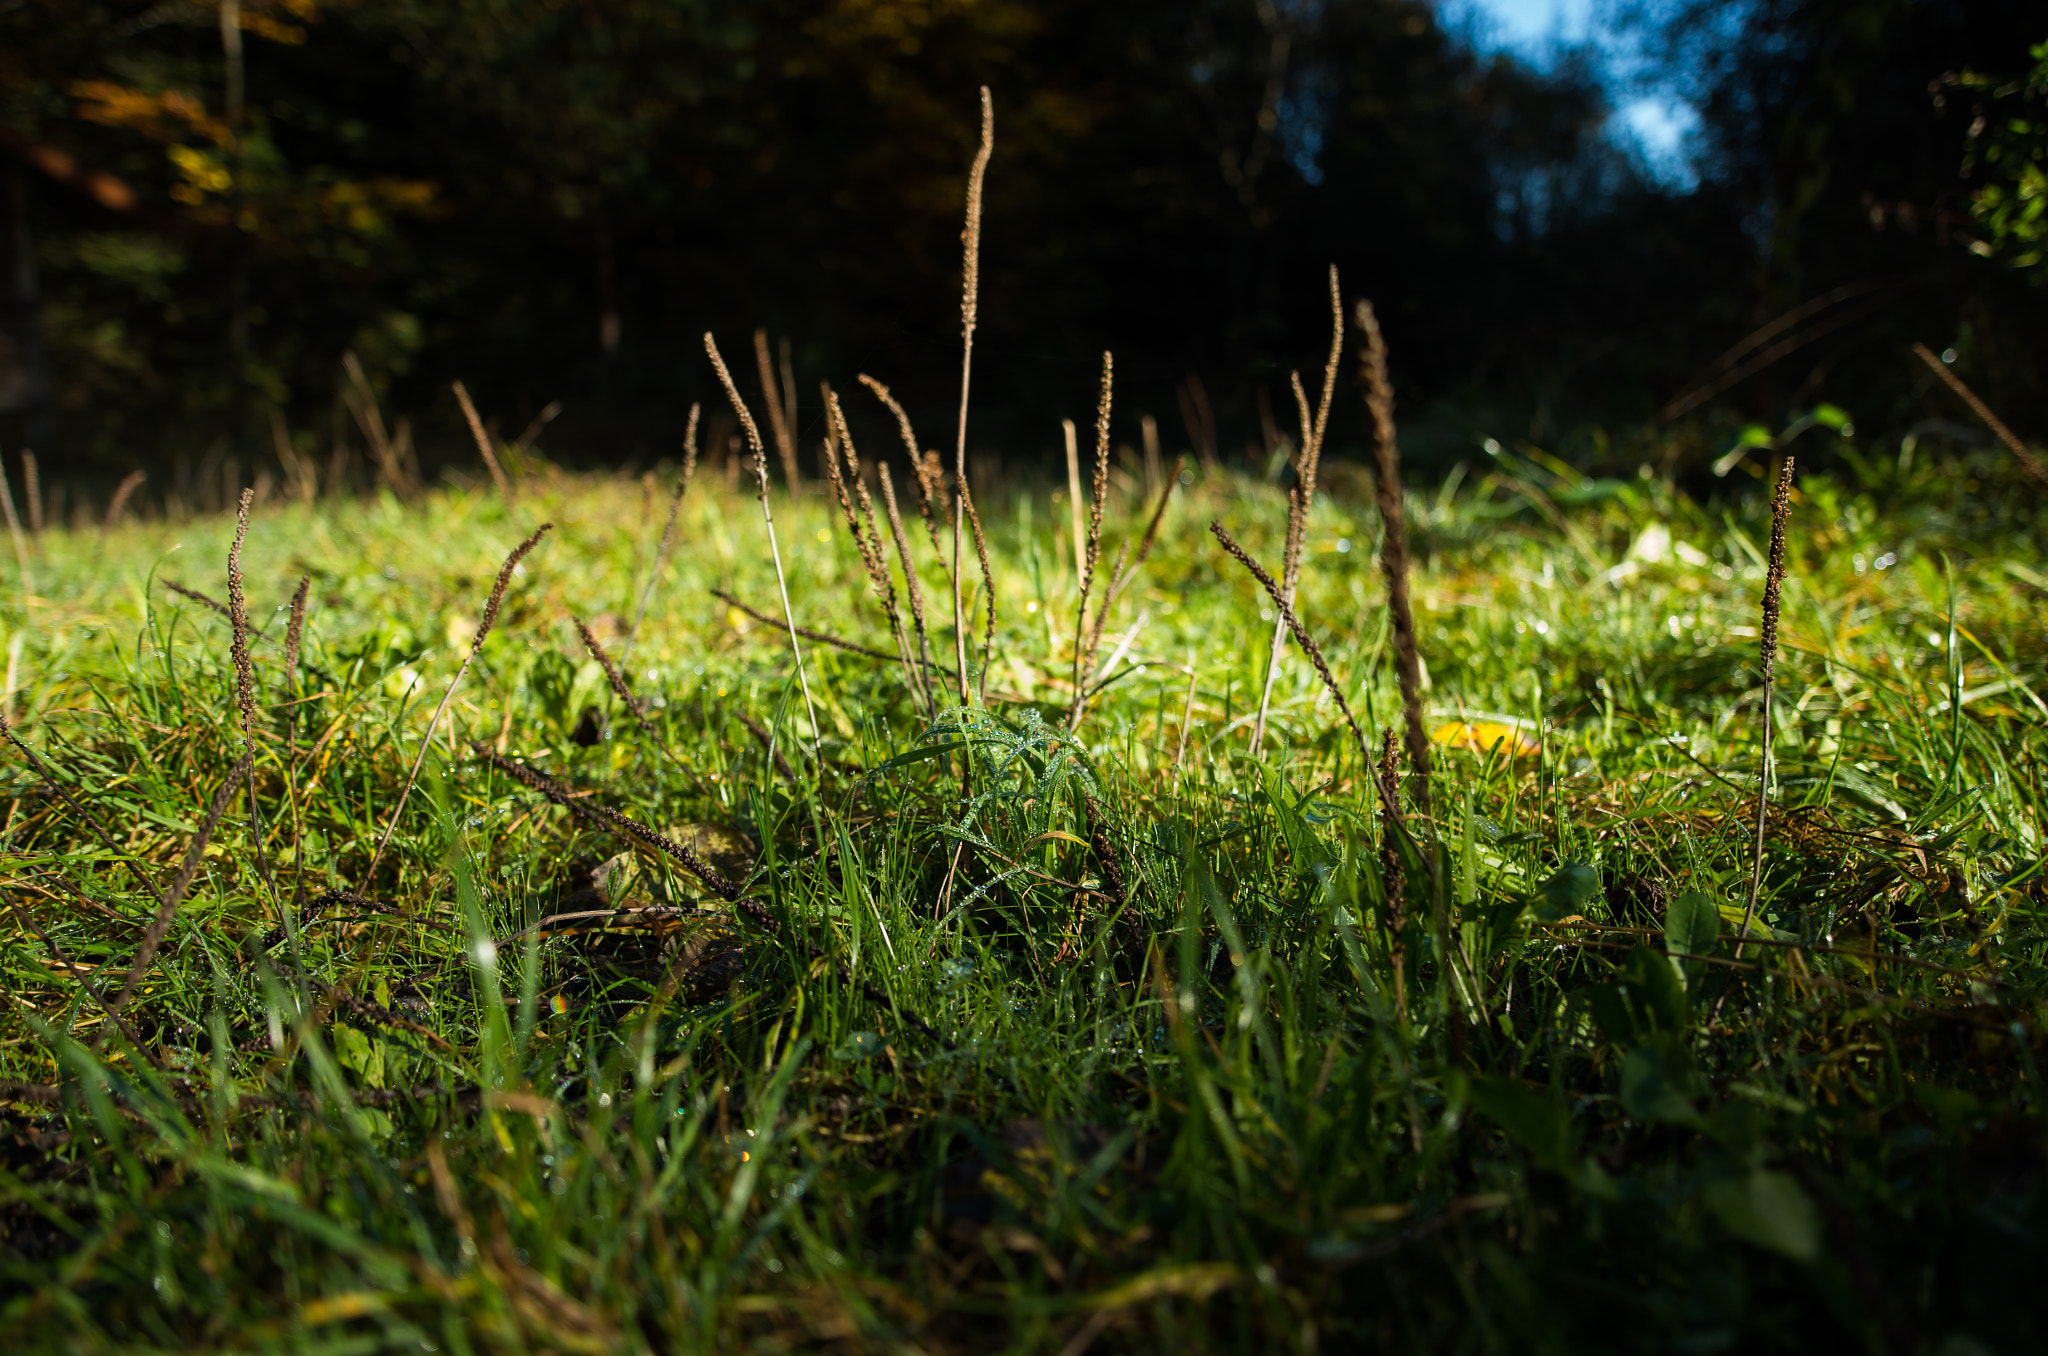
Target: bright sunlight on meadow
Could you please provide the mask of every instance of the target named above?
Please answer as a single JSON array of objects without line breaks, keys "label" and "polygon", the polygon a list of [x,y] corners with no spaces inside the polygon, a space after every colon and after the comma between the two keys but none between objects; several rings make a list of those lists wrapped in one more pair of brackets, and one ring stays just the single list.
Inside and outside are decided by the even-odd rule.
[{"label": "bright sunlight on meadow", "polygon": [[[965,547],[970,699],[959,701],[943,486],[928,522],[894,447],[898,504],[769,491],[802,677],[756,499],[698,475],[668,517],[680,467],[633,479],[526,469],[509,501],[479,469],[466,488],[254,507],[235,575],[233,517],[46,532],[7,603],[18,756],[7,817],[9,1202],[16,1340],[343,1350],[668,1350],[833,1344],[937,1351],[1333,1343],[1598,1345],[1589,1314],[1651,1334],[1904,1333],[1946,1324],[2016,1341],[2030,1328],[1997,1298],[2040,1258],[2011,1201],[2040,1103],[2040,761],[2048,718],[2034,689],[2044,604],[2030,507],[1964,490],[2002,465],[1856,454],[1854,477],[1794,478],[1787,513],[1760,879],[1754,880],[1763,712],[1758,648],[1772,527],[1765,490],[1704,510],[1654,472],[1601,481],[1507,451],[1405,501],[1424,762],[1393,748],[1405,718],[1371,474],[1329,465],[1299,528],[1297,613],[1336,687],[1290,646],[1253,756],[1274,603],[1207,530],[1212,519],[1276,572],[1288,554],[1289,492],[1226,470],[1108,462],[1078,519],[1063,488],[997,486],[978,503],[996,606],[992,641],[972,540]],[[1094,556],[1079,708],[1074,683],[1081,568]],[[246,606],[250,687],[237,690],[235,589]],[[1916,1268],[1922,1291],[1873,1288],[1876,1266]],[[500,582],[505,557],[543,522],[554,526]],[[880,559],[894,627],[862,562]]]}]

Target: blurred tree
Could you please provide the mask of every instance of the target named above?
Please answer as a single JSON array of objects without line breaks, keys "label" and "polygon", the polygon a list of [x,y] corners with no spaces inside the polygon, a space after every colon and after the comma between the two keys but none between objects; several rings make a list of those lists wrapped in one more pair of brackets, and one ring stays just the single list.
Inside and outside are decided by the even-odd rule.
[{"label": "blurred tree", "polygon": [[[0,438],[21,436],[23,402],[47,388],[74,465],[266,454],[276,409],[304,442],[333,424],[341,354],[354,351],[381,397],[418,418],[425,446],[463,447],[445,381],[464,376],[489,414],[516,428],[559,397],[558,450],[607,460],[667,453],[690,397],[706,393],[697,335],[769,329],[794,337],[799,389],[866,369],[890,380],[934,438],[953,402],[961,196],[978,84],[995,89],[998,143],[988,199],[976,437],[1023,451],[1051,445],[1058,418],[1091,402],[1095,353],[1118,350],[1122,411],[1171,414],[1188,373],[1204,374],[1228,452],[1260,439],[1260,391],[1283,411],[1286,369],[1313,366],[1325,341],[1321,270],[1333,261],[1386,318],[1418,453],[1460,453],[1478,432],[1647,417],[1677,394],[1770,407],[1838,383],[1856,343],[1955,331],[2006,314],[1988,265],[1941,239],[1966,213],[1952,136],[1927,107],[1926,83],[1943,69],[2011,69],[1948,0],[1783,0],[1697,5],[1668,28],[1707,115],[1702,191],[1665,190],[1606,137],[1608,105],[1589,52],[1542,72],[1455,41],[1420,0],[547,0],[21,0],[0,10],[0,148],[18,177],[15,285],[0,323],[27,373],[39,308],[49,379],[24,379]],[[1712,355],[1789,307],[1848,288],[1818,316],[1802,374],[1778,361],[1728,382]],[[2016,2],[1980,0],[2009,29],[2025,27]],[[1338,444],[1363,436],[1347,402]],[[40,307],[17,284],[39,275]]]},{"label": "blurred tree", "polygon": [[1967,353],[1981,391],[2024,424],[2048,420],[2048,403],[2034,377],[2044,356],[2038,304],[2012,276],[1973,253],[1972,188],[1959,170],[1960,110],[1930,100],[1945,71],[2013,69],[2042,34],[2041,8],[2028,0],[1694,0],[1674,8],[1666,26],[1665,71],[1699,106],[1704,121],[1701,193],[1735,205],[1753,245],[1742,288],[1748,314],[1728,321],[1715,340],[1735,347],[1691,376],[1668,407],[1675,412],[1708,397],[1771,424],[1827,395],[1872,430],[1912,422],[1926,394],[1906,349],[1917,340]]},{"label": "blurred tree", "polygon": [[1988,239],[1970,242],[1972,248],[1988,256],[2000,254],[2040,286],[2048,277],[2048,169],[2048,41],[2032,48],[2033,70],[2020,77],[1989,76],[1968,70],[1945,76],[1934,94],[1938,106],[1945,105],[1950,90],[1972,95],[1970,122],[1961,173],[1964,179],[1977,181],[1970,195],[1971,213],[1985,229]]}]

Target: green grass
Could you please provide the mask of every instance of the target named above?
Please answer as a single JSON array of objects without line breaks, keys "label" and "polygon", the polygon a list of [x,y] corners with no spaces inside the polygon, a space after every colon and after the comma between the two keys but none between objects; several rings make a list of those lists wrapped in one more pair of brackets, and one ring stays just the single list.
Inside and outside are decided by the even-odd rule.
[{"label": "green grass", "polygon": [[[786,640],[708,595],[778,608],[757,509],[700,484],[628,665],[656,737],[619,710],[570,619],[590,619],[616,654],[649,572],[662,504],[634,481],[535,476],[511,508],[479,489],[259,511],[247,547],[260,704],[254,800],[234,799],[126,1017],[157,1071],[89,995],[117,989],[158,902],[136,880],[167,881],[239,752],[225,620],[163,587],[165,577],[222,599],[230,520],[51,535],[4,614],[23,735],[112,838],[113,850],[11,749],[0,862],[5,877],[0,1329],[15,1348],[347,1351],[1420,1349],[2021,1351],[2044,1341],[2042,788],[2045,522],[2006,470],[1922,452],[1917,471],[1882,458],[1800,484],[1779,676],[1773,821],[1755,940],[1735,954],[1757,795],[1762,496],[1703,507],[1655,477],[1595,482],[1512,456],[1409,498],[1430,722],[1516,725],[1533,753],[1437,748],[1434,826],[1387,845],[1355,748],[1305,660],[1286,654],[1266,756],[1244,756],[1271,628],[1256,588],[1203,531],[1214,516],[1272,563],[1285,513],[1276,487],[1212,473],[1178,497],[1157,554],[1111,620],[1107,651],[1145,620],[1075,742],[1061,739],[1076,590],[1065,505],[1041,491],[986,495],[1001,607],[986,709],[920,722],[895,667],[807,644],[817,757]],[[648,889],[701,910],[645,929],[538,920],[596,908],[591,872],[624,846],[473,755],[479,739],[652,827],[708,826],[748,856],[749,911],[715,910],[672,864],[643,859]],[[1302,610],[1363,721],[1399,719],[1364,478],[1334,467],[1313,515]],[[845,534],[816,495],[776,508],[797,622],[889,646]],[[362,875],[506,551],[543,519],[558,526],[524,565],[372,879]],[[1405,1011],[1391,991],[1382,848],[1407,881]],[[315,581],[298,685],[281,672],[282,606],[302,572]],[[1143,516],[1128,478],[1111,498],[1110,545]],[[769,728],[794,777],[778,772],[740,716]],[[612,728],[589,748],[572,736],[592,704]],[[343,886],[376,906],[294,907]]]}]

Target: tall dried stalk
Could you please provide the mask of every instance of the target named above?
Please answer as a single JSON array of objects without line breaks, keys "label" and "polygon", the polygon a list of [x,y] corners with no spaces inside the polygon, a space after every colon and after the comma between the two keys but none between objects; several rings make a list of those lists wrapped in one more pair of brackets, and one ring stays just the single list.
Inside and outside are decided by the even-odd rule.
[{"label": "tall dried stalk", "polygon": [[929,711],[932,704],[930,689],[932,663],[922,590],[900,513],[888,464],[883,462],[877,466],[878,478],[891,531],[905,578],[906,594],[913,620],[918,648],[919,671],[913,684],[913,692],[921,698],[920,707]]},{"label": "tall dried stalk", "polygon": [[1061,419],[1067,473],[1074,560],[1077,584],[1086,573],[1086,552],[1085,511],[1080,472],[1077,429],[1073,419]]},{"label": "tall dried stalk", "polygon": [[1127,542],[1120,549],[1116,564],[1109,573],[1110,582],[1087,639],[1088,677],[1093,678],[1093,656],[1098,652],[1109,612],[1149,557],[1184,461],[1176,460],[1173,474],[1164,484],[1133,558],[1126,564]]},{"label": "tall dried stalk", "polygon": [[1916,342],[1911,349],[1934,374],[1971,408],[1972,412],[2006,445],[2037,484],[2048,487],[2048,471],[2026,446],[1949,366],[1938,358],[1926,345]]},{"label": "tall dried stalk", "polygon": [[302,575],[291,601],[284,647],[282,685],[286,698],[285,715],[286,756],[285,765],[287,801],[292,817],[295,849],[294,885],[295,907],[302,903],[305,885],[303,866],[304,839],[296,790],[297,677],[310,587],[310,575]]},{"label": "tall dried stalk", "polygon": [[1762,683],[1762,738],[1752,876],[1741,929],[1733,955],[1739,959],[1759,902],[1767,826],[1768,796],[1774,728],[1773,717],[1774,682],[1780,615],[1780,596],[1785,574],[1786,536],[1795,459],[1788,455],[1784,461],[1772,502],[1772,524],[1761,616],[1760,664]]},{"label": "tall dried stalk", "polygon": [[626,708],[643,731],[659,745],[660,737],[632,691],[625,677],[585,622],[572,616],[572,621],[592,658],[600,665],[614,694]]},{"label": "tall dried stalk", "polygon": [[[915,694],[918,684],[916,663],[901,618],[871,500],[861,474],[859,459],[836,392],[826,383],[820,388],[827,415],[826,468],[828,479],[878,603],[882,607],[908,681]],[[845,474],[841,474],[841,457],[845,465]]]},{"label": "tall dried stalk", "polygon": [[471,645],[435,711],[390,817],[376,844],[371,861],[362,878],[366,888],[397,825],[434,738],[440,720],[447,710],[463,678],[480,652],[494,625],[513,576],[522,559],[537,546],[554,524],[544,523],[510,553],[499,571]]},{"label": "tall dried stalk", "polygon": [[697,437],[701,406],[693,401],[688,415],[684,445],[684,465],[675,490],[671,497],[653,565],[641,595],[634,620],[621,651],[620,663],[628,659],[664,568],[672,540],[679,509],[693,478],[698,458]]},{"label": "tall dried stalk", "polygon": [[965,454],[974,333],[977,321],[980,238],[985,174],[993,151],[994,123],[992,96],[985,85],[980,90],[982,119],[979,149],[971,167],[967,193],[963,247],[962,327],[963,349],[961,389],[957,426],[953,534],[951,564],[954,622],[958,672],[958,697],[963,706],[969,702],[969,672],[966,627],[963,605],[962,543],[968,483]]},{"label": "tall dried stalk", "polygon": [[291,601],[283,655],[283,682],[288,692],[296,690],[296,675],[303,642],[303,632],[310,587],[310,575],[302,575]]},{"label": "tall dried stalk", "polygon": [[1371,762],[1364,736],[1320,649],[1283,596],[1280,586],[1234,539],[1219,522],[1212,521],[1210,529],[1224,549],[1248,569],[1272,600],[1297,643],[1309,659],[1335,701],[1353,734],[1359,750],[1362,769],[1370,768]]},{"label": "tall dried stalk", "polygon": [[751,455],[758,486],[759,498],[798,675],[813,733],[814,747],[823,734],[810,691],[790,602],[770,505],[766,453],[757,424],[739,393],[712,334],[704,333],[704,345],[722,386],[743,428]]},{"label": "tall dried stalk", "polygon": [[111,500],[101,528],[102,535],[116,524],[136,491],[146,480],[146,473],[140,470],[130,472],[119,484]]},{"label": "tall dried stalk", "polygon": [[785,337],[778,341],[779,365],[784,418],[790,428],[793,448],[799,424],[796,384],[793,369],[790,340]]},{"label": "tall dried stalk", "polygon": [[275,889],[263,847],[264,830],[253,777],[255,714],[255,679],[250,649],[245,584],[242,561],[254,491],[245,487],[240,494],[236,530],[228,559],[227,575],[231,632],[231,662],[235,678],[234,703],[243,737],[245,770],[255,851],[260,873]]},{"label": "tall dried stalk", "polygon": [[39,544],[44,528],[44,508],[39,473],[38,459],[32,450],[24,449],[21,454],[23,468],[26,509],[32,542]]},{"label": "tall dried stalk", "polygon": [[510,503],[514,497],[513,487],[496,455],[490,439],[464,383],[457,379],[452,387],[481,456],[505,502]]},{"label": "tall dried stalk", "polygon": [[1405,981],[1406,937],[1405,884],[1399,849],[1399,835],[1402,829],[1397,763],[1398,741],[1393,729],[1388,728],[1382,731],[1382,748],[1377,770],[1377,783],[1382,812],[1382,838],[1380,852],[1380,866],[1385,902],[1383,923],[1387,932],[1397,1015],[1405,1018]]},{"label": "tall dried stalk", "polygon": [[1109,432],[1113,395],[1113,356],[1106,350],[1103,355],[1096,424],[1096,457],[1084,550],[1077,551],[1080,566],[1079,595],[1073,658],[1073,701],[1070,707],[1068,725],[1069,731],[1077,726],[1083,709],[1085,671],[1088,660],[1088,605],[1099,557],[1101,525],[1108,485]]},{"label": "tall dried stalk", "polygon": [[792,425],[793,389],[786,389],[778,382],[775,367],[771,359],[767,331],[758,327],[752,334],[758,374],[770,423],[770,428],[785,475],[786,485],[793,497],[799,490],[797,454]]},{"label": "tall dried stalk", "polygon": [[[1296,599],[1300,572],[1302,547],[1314,492],[1342,348],[1344,325],[1338,271],[1332,264],[1328,276],[1332,317],[1332,337],[1325,368],[1323,388],[1315,416],[1311,419],[1298,372],[1291,375],[1300,423],[1300,444],[1294,462],[1295,479],[1288,492],[1289,512],[1282,576],[1283,592],[1290,608]],[[1255,758],[1261,749],[1284,638],[1284,621],[1276,617],[1260,704],[1252,729],[1248,752]]]},{"label": "tall dried stalk", "polygon": [[985,603],[982,661],[977,678],[979,700],[985,705],[987,680],[992,650],[993,638],[998,616],[992,569],[984,535],[968,482],[963,478],[959,485],[960,495],[971,532],[983,585]]},{"label": "tall dried stalk", "polygon": [[380,474],[395,494],[402,498],[409,497],[410,489],[401,457],[385,425],[371,385],[359,360],[352,350],[344,353],[342,363],[351,386],[342,393],[343,401],[366,438],[377,461]]},{"label": "tall dried stalk", "polygon": [[1432,819],[1430,788],[1430,746],[1424,726],[1420,694],[1420,663],[1409,591],[1409,557],[1391,385],[1384,339],[1370,301],[1360,300],[1356,310],[1357,322],[1366,339],[1362,361],[1368,408],[1374,425],[1378,506],[1383,526],[1381,562],[1388,589],[1388,605],[1410,766],[1411,801],[1425,822]]},{"label": "tall dried stalk", "polygon": [[234,702],[246,750],[252,752],[255,715],[253,663],[250,654],[244,573],[241,562],[249,525],[249,514],[253,499],[253,489],[244,488],[239,498],[236,530],[228,557],[227,577],[231,631],[231,663],[234,674]]},{"label": "tall dried stalk", "polygon": [[476,755],[507,775],[573,813],[596,821],[632,846],[643,847],[663,853],[683,866],[720,898],[745,908],[739,887],[685,845],[606,806],[573,796],[567,787],[537,769],[507,759],[479,741],[472,744]]},{"label": "tall dried stalk", "polygon": [[932,542],[936,560],[943,574],[946,570],[945,554],[937,517],[938,510],[950,511],[950,502],[945,493],[942,468],[935,453],[921,452],[909,416],[887,386],[870,376],[862,374],[858,378],[890,411],[896,420],[913,476],[919,492],[919,508]]}]

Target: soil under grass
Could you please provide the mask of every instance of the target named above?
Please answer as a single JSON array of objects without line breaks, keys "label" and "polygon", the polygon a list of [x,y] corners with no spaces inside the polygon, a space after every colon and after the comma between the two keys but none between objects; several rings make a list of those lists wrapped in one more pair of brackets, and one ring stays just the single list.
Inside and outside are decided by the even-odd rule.
[{"label": "soil under grass", "polygon": [[[1762,896],[1744,937],[1759,774],[1757,615],[1768,521],[1762,494],[1703,507],[1653,475],[1601,482],[1505,454],[1473,476],[1409,496],[1435,817],[1389,835],[1356,743],[1302,655],[1283,656],[1265,750],[1246,756],[1273,626],[1262,592],[1203,530],[1212,518],[1273,564],[1286,512],[1277,487],[1215,471],[1184,482],[1150,561],[1108,619],[1102,687],[1069,736],[1077,584],[1066,502],[1042,490],[983,491],[999,610],[984,703],[921,713],[902,664],[806,640],[800,689],[778,598],[756,505],[699,483],[636,634],[665,505],[636,480],[532,475],[509,506],[487,487],[257,510],[245,548],[258,708],[252,778],[229,794],[133,998],[108,1018],[166,892],[242,753],[227,618],[168,582],[224,602],[232,518],[47,535],[7,599],[11,716],[42,765],[7,750],[0,1038],[0,1330],[20,1349],[375,1351],[1420,1349],[2022,1351],[2044,1343],[2043,1000],[2044,519],[2005,469],[1961,460],[1803,480],[1793,513]],[[1331,466],[1309,525],[1300,611],[1371,739],[1399,716],[1367,478]],[[896,653],[838,512],[816,488],[775,508],[796,623]],[[374,864],[372,858],[508,550],[545,520]],[[911,522],[939,664],[955,654],[941,564]],[[1146,521],[1140,480],[1113,479],[1105,556]],[[312,578],[300,665],[284,671],[288,599]],[[583,620],[644,708],[629,713],[575,631]]]}]

